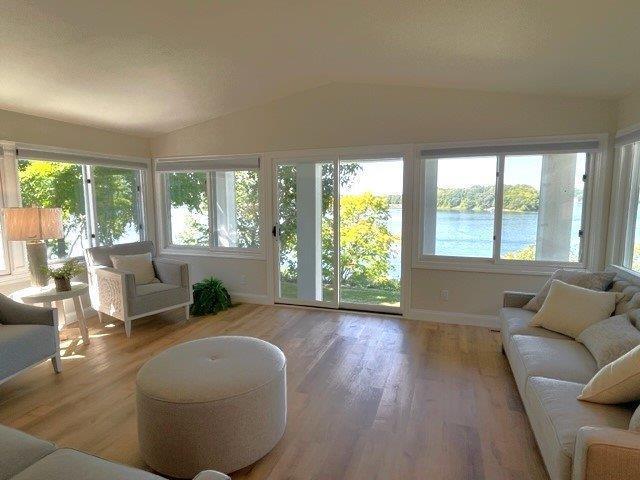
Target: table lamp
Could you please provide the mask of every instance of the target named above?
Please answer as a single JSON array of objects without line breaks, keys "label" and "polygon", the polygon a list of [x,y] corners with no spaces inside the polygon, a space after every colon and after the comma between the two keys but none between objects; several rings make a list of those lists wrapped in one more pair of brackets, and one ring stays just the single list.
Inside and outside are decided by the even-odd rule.
[{"label": "table lamp", "polygon": [[26,241],[28,262],[31,280],[31,284],[35,286],[46,286],[49,280],[48,275],[42,271],[47,264],[47,248],[44,240],[64,238],[62,223],[62,212],[60,208],[20,207],[3,209],[5,235],[9,241]]}]

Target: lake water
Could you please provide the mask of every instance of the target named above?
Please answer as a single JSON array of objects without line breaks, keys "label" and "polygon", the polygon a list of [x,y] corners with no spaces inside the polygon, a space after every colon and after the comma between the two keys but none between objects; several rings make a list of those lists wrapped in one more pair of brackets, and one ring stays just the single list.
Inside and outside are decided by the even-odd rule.
[{"label": "lake water", "polygon": [[[436,254],[446,256],[471,257],[492,257],[493,244],[494,216],[492,212],[438,211],[438,220],[436,232]],[[538,212],[503,212],[503,226],[501,253],[516,252],[536,243],[537,225]],[[581,224],[581,207],[574,208],[575,215],[572,227],[572,240],[571,251],[573,256],[577,259],[580,241],[578,234]],[[400,208],[392,208],[388,225],[392,233],[400,236],[402,212]],[[391,278],[400,279],[400,246],[395,244],[391,257],[392,269],[390,273]]]}]

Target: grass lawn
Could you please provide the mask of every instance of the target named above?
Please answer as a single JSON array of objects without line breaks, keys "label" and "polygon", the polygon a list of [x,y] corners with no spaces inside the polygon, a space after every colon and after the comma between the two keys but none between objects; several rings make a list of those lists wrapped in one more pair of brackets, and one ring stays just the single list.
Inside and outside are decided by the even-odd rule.
[{"label": "grass lawn", "polygon": [[[370,288],[363,288],[341,287],[341,302],[350,303],[357,303],[373,305],[400,306],[400,290],[386,290]],[[289,282],[282,282],[282,298],[297,298],[297,284]],[[324,300],[329,301],[334,300],[334,293],[332,288],[325,286],[323,289],[323,294]]]}]

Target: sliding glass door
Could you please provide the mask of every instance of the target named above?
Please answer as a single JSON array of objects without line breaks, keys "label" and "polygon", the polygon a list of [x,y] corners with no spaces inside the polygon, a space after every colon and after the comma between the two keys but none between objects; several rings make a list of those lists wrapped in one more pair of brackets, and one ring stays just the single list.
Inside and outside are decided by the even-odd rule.
[{"label": "sliding glass door", "polygon": [[310,158],[274,162],[274,200],[275,220],[272,232],[276,246],[276,300],[281,303],[367,310],[396,311],[400,308],[403,158]]}]

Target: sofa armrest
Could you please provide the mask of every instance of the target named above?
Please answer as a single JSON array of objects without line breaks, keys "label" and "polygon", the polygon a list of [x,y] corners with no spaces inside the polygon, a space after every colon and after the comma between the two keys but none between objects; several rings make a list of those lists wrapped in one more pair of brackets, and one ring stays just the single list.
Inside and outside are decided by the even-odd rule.
[{"label": "sofa armrest", "polygon": [[190,288],[189,281],[189,272],[188,263],[176,260],[163,258],[155,258],[153,262],[156,273],[161,282],[175,285],[179,285],[183,287]]},{"label": "sofa armrest", "polygon": [[503,294],[503,307],[521,308],[537,294],[534,293],[521,292],[509,291],[504,291]]},{"label": "sofa armrest", "polygon": [[217,471],[210,470],[206,470],[199,473],[193,480],[231,480],[231,478],[224,474]]},{"label": "sofa armrest", "polygon": [[92,298],[97,304],[93,305],[96,310],[121,320],[126,320],[128,310],[127,305],[127,299],[136,296],[135,278],[133,273],[102,266],[103,267],[96,267],[92,272],[95,276],[95,285],[91,288],[95,289],[95,294]]},{"label": "sofa armrest", "polygon": [[26,325],[24,324],[38,325],[57,326],[57,312],[54,308],[40,307],[18,303],[3,295],[0,295],[0,323],[8,325]]},{"label": "sofa armrest", "polygon": [[640,478],[640,433],[632,431],[608,427],[593,427],[587,426],[579,429],[577,435],[574,454],[572,480],[631,480]]}]

